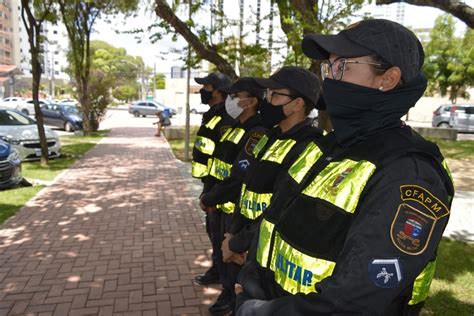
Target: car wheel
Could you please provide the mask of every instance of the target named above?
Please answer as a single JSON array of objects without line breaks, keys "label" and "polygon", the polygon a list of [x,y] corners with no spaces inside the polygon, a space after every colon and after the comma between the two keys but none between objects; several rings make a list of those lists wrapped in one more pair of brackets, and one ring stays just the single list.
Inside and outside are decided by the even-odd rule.
[{"label": "car wheel", "polygon": [[26,115],[28,116],[29,115],[29,111],[26,109],[22,109],[21,112]]},{"label": "car wheel", "polygon": [[140,115],[141,114],[137,111],[134,111],[133,113],[134,117],[139,117]]},{"label": "car wheel", "polygon": [[190,113],[195,114],[197,114],[197,110],[195,109],[191,109]]},{"label": "car wheel", "polygon": [[142,117],[146,117],[146,115],[142,115]]},{"label": "car wheel", "polygon": [[66,122],[64,126],[64,130],[67,132],[72,132],[74,131],[74,127],[73,126],[70,122]]},{"label": "car wheel", "polygon": [[442,122],[438,124],[438,127],[443,128],[450,128],[450,125],[446,122]]}]

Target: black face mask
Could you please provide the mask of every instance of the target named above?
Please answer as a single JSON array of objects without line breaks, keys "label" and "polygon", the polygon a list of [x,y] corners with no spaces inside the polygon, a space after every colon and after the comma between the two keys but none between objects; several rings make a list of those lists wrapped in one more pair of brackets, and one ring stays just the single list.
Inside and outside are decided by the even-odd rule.
[{"label": "black face mask", "polygon": [[203,88],[200,89],[201,103],[204,104],[209,104],[209,103],[212,98],[212,91],[208,91]]},{"label": "black face mask", "polygon": [[285,105],[273,105],[264,98],[261,103],[260,106],[260,115],[263,126],[267,128],[272,128],[277,124],[286,118],[286,115],[284,114],[283,107]]},{"label": "black face mask", "polygon": [[426,88],[426,79],[421,73],[419,76],[401,87],[384,92],[377,89],[370,88],[346,82],[329,79],[325,79],[323,83],[324,98],[337,141],[341,145],[348,146],[366,138],[379,130],[394,127],[401,126],[401,117],[405,115],[411,107],[413,107],[422,95]]}]

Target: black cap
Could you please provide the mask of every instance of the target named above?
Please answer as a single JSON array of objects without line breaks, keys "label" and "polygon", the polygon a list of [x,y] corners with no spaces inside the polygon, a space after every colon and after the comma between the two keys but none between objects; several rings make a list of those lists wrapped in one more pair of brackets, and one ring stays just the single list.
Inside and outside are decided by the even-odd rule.
[{"label": "black cap", "polygon": [[203,84],[201,85],[207,84],[211,84],[214,90],[220,90],[220,88],[230,85],[232,82],[230,78],[226,75],[218,72],[214,73],[209,73],[206,77],[198,78],[194,78],[194,80],[199,84]]},{"label": "black cap", "polygon": [[293,90],[310,101],[312,105],[316,105],[318,100],[321,88],[318,77],[313,73],[303,68],[292,66],[286,66],[277,71],[268,78],[254,78],[255,82],[260,86],[264,88],[275,89],[289,89]]},{"label": "black cap", "polygon": [[257,85],[253,78],[247,77],[242,77],[230,85],[222,88],[221,91],[230,94],[243,91],[247,92],[253,96],[259,98],[260,100],[263,99],[264,91],[265,90],[258,85]]},{"label": "black cap", "polygon": [[421,44],[415,34],[400,24],[395,22],[383,19],[369,19],[357,22],[351,25],[336,35],[319,35],[313,34],[305,36],[302,43],[303,52],[309,57],[320,60],[324,59],[328,59],[331,53],[343,57],[357,57],[371,55],[377,55],[390,65],[400,67],[402,74],[402,78],[407,82],[416,77],[419,73],[424,61],[424,52]]}]

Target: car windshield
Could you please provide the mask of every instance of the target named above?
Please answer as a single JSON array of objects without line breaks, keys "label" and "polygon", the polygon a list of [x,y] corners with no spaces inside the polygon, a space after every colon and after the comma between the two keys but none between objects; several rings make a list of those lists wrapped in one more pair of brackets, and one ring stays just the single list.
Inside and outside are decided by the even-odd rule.
[{"label": "car windshield", "polygon": [[0,125],[7,126],[7,125],[11,126],[18,125],[30,125],[35,124],[35,121],[32,119],[15,111],[7,110],[0,110]]},{"label": "car windshield", "polygon": [[79,109],[75,106],[64,106],[64,112],[70,114],[74,114],[78,115],[79,113]]}]

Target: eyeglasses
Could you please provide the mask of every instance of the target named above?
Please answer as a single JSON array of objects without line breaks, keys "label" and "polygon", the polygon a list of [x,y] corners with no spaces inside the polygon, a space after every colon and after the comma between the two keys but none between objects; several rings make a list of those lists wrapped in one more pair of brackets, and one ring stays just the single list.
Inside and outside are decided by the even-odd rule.
[{"label": "eyeglasses", "polygon": [[332,75],[332,79],[337,80],[342,80],[344,73],[347,69],[346,65],[351,63],[354,64],[366,64],[381,67],[384,65],[380,63],[366,62],[362,61],[350,60],[344,57],[340,57],[336,59],[331,63],[328,59],[321,63],[321,76],[323,80],[329,76],[330,71]]},{"label": "eyeglasses", "polygon": [[274,95],[277,95],[284,96],[288,97],[293,100],[299,97],[294,95],[282,93],[277,92],[267,89],[268,90],[264,92],[264,99],[265,97],[267,101],[271,103]]}]

